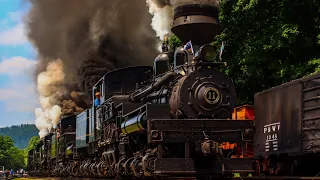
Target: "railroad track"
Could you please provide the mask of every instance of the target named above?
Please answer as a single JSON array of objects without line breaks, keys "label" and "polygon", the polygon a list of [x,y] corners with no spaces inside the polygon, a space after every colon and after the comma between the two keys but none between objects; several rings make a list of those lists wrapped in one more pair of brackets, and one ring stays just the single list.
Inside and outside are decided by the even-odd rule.
[{"label": "railroad track", "polygon": [[[227,178],[221,178],[217,177],[213,178],[203,178],[206,180],[320,180],[320,177],[306,177],[288,176],[283,176],[265,177],[261,177],[255,176],[257,177],[252,176],[254,177],[245,177]],[[66,177],[61,177],[57,178],[54,179],[58,180],[98,180],[100,179],[92,178],[84,178]],[[192,177],[173,177],[169,178],[161,178],[164,180],[197,180],[196,178]],[[103,179],[106,180],[115,180],[113,179]],[[44,179],[47,179],[43,177],[41,177]],[[134,180],[138,180],[140,179],[136,179]],[[29,178],[32,179],[34,178]]]}]

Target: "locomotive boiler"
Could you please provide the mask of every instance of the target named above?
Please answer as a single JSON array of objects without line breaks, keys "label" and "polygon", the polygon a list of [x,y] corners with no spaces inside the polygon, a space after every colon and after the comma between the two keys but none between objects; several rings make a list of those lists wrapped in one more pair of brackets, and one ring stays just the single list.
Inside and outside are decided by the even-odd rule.
[{"label": "locomotive boiler", "polygon": [[153,67],[145,66],[128,67],[109,72],[102,77],[93,87],[93,99],[96,92],[101,93],[100,106],[94,106],[77,115],[68,125],[73,130],[66,134],[66,120],[62,119],[54,137],[63,130],[64,138],[68,134],[68,139],[59,137],[50,151],[57,152],[55,159],[48,162],[54,170],[49,170],[52,176],[68,176],[104,178],[108,177],[129,178],[136,177],[141,178],[150,177],[197,176],[202,177],[228,175],[234,172],[252,173],[252,159],[245,156],[241,158],[229,158],[226,151],[219,146],[223,142],[237,143],[241,147],[240,151],[246,152],[244,144],[253,140],[253,125],[251,120],[231,120],[232,112],[236,104],[235,88],[231,78],[219,70],[226,63],[213,61],[216,55],[214,47],[209,44],[220,30],[218,19],[218,9],[214,6],[194,4],[180,6],[175,8],[172,31],[181,40],[186,43],[191,40],[195,54],[190,54],[181,46],[171,52],[163,52],[156,57]]}]

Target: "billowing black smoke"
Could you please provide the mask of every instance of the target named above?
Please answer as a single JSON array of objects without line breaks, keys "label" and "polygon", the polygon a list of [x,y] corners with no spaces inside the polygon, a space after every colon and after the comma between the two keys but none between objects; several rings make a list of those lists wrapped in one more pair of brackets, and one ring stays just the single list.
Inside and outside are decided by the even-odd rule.
[{"label": "billowing black smoke", "polygon": [[[151,64],[153,59],[156,55],[155,43],[156,39],[155,34],[151,27],[151,16],[148,12],[145,0],[39,0],[29,0],[32,6],[27,18],[26,22],[29,29],[28,36],[31,41],[36,48],[39,55],[38,65],[36,75],[45,70],[49,62],[58,59],[62,59],[65,76],[64,79],[64,84],[78,84],[80,91],[85,92],[89,94],[93,85],[107,72],[123,66]],[[79,89],[70,89],[69,93],[74,90],[76,91]]]}]

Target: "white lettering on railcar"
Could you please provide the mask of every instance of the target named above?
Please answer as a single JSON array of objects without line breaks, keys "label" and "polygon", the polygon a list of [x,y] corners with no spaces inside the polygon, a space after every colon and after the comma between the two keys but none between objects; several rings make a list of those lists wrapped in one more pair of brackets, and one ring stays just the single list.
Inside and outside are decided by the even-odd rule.
[{"label": "white lettering on railcar", "polygon": [[264,133],[266,138],[265,147],[265,152],[273,151],[277,151],[278,149],[278,144],[280,128],[280,122],[276,122],[278,123],[275,123],[264,125],[263,129],[263,133]]},{"label": "white lettering on railcar", "polygon": [[280,122],[276,123],[274,123],[266,125],[264,125],[264,129],[263,132],[264,130],[264,134],[278,131],[280,130]]}]

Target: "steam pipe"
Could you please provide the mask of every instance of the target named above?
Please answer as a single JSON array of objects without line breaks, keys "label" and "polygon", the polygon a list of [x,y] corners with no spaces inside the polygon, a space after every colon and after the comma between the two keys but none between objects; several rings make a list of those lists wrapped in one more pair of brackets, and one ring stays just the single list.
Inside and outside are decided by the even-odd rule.
[{"label": "steam pipe", "polygon": [[177,74],[174,72],[168,72],[155,82],[149,86],[145,89],[139,92],[136,92],[130,95],[130,101],[134,102],[138,101],[142,98],[149,94],[153,91],[156,90],[166,83],[169,80]]}]

